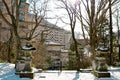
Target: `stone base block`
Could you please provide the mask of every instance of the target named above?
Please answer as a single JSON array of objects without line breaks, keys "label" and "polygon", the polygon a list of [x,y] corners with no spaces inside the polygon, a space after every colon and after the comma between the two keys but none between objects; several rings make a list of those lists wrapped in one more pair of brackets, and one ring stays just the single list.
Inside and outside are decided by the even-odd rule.
[{"label": "stone base block", "polygon": [[23,72],[16,72],[18,73],[14,73],[20,76],[20,78],[29,78],[33,79],[34,77],[34,73],[30,73],[29,71],[29,73]]},{"label": "stone base block", "polygon": [[95,71],[93,72],[92,72],[95,76],[99,78],[106,77],[110,77],[110,73],[108,72],[103,72]]}]

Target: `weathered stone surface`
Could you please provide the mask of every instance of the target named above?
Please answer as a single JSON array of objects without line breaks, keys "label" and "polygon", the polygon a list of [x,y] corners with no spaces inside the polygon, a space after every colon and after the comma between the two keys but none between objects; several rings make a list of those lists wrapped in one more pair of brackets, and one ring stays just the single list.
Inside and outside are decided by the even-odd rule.
[{"label": "weathered stone surface", "polygon": [[110,73],[108,72],[103,72],[95,71],[91,73],[95,74],[93,75],[99,78],[106,77],[110,77]]},{"label": "weathered stone surface", "polygon": [[33,79],[34,77],[34,73],[28,72],[29,73],[25,72],[18,72],[20,73],[16,72],[18,73],[14,73],[20,76],[20,78],[29,78]]}]

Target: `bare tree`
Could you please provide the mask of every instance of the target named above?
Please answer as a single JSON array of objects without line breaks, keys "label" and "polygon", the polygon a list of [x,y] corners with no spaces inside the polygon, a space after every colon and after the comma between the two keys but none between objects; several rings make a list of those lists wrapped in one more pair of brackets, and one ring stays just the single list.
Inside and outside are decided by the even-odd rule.
[{"label": "bare tree", "polygon": [[[109,17],[110,21],[109,25],[110,33],[109,31],[110,35],[110,65],[114,64],[113,63],[113,26],[112,15],[113,15],[112,12],[113,14],[112,8],[112,4],[113,6],[115,2],[116,4],[120,2],[119,0],[108,0],[109,2]],[[117,24],[117,26],[118,26],[118,25]]]},{"label": "bare tree", "polygon": [[[81,10],[79,10],[79,14],[80,14],[82,15],[78,16],[80,21],[82,25],[83,28],[84,26],[84,29],[88,32],[90,40],[90,43],[89,43],[91,47],[91,51],[93,54],[94,56],[95,42],[96,42],[97,30],[102,26],[103,20],[104,18],[105,20],[105,16],[108,9],[108,2],[103,0],[96,1],[99,2],[97,3],[94,1],[96,0],[82,0],[81,3],[82,3],[84,7],[86,12],[86,16],[84,16],[81,12]],[[78,7],[81,8],[81,6]],[[84,22],[86,23],[83,23]]]},{"label": "bare tree", "polygon": [[32,19],[31,17],[31,22],[33,22],[33,26],[32,24],[27,26],[30,26],[31,28],[27,34],[27,35],[26,39],[29,40],[30,40],[40,35],[40,33],[36,32],[36,28],[37,29],[42,26],[42,27],[46,25],[45,24],[44,25],[46,16],[48,3],[49,0],[30,0],[30,4],[31,2],[30,7],[29,14],[30,12]]},{"label": "bare tree", "polygon": [[117,14],[115,16],[116,20],[117,32],[118,30],[117,35],[118,41],[117,42],[119,50],[118,54],[118,58],[120,61],[120,41],[119,43],[120,37],[120,31],[119,18],[120,18],[119,9],[117,7]]},{"label": "bare tree", "polygon": [[0,8],[0,16],[2,17],[3,21],[5,21],[8,25],[12,31],[13,33],[16,44],[16,51],[17,55],[16,53],[16,59],[19,55],[21,47],[20,44],[20,39],[19,35],[17,31],[18,31],[19,19],[19,9],[21,2],[21,0],[9,0],[9,4],[7,1],[8,0],[2,0],[4,7],[5,10],[3,12]]},{"label": "bare tree", "polygon": [[[13,37],[16,43],[16,52],[14,53],[18,53],[16,55],[16,61],[19,56],[19,53],[21,53],[21,39],[24,39],[29,41],[30,40],[39,36],[39,35],[43,35],[41,36],[45,35],[43,34],[46,30],[47,33],[48,29],[42,30],[42,31],[40,34],[39,31],[35,31],[38,29],[38,27],[45,26],[44,21],[47,10],[47,4],[49,0],[30,0],[32,1],[31,4],[30,13],[31,11],[32,18],[29,19],[31,20],[20,22],[19,20],[20,16],[19,11],[20,13],[20,6],[22,2],[20,1],[22,0],[2,0],[5,10],[3,12],[0,8],[0,15],[5,22],[5,24],[6,22],[9,28],[10,26],[11,34],[12,32],[11,37],[9,40],[10,41],[9,44],[10,45],[9,48],[9,52],[8,56],[9,60],[7,61],[10,61],[10,49],[12,49],[11,46],[12,45],[11,42],[11,38]],[[28,27],[29,25],[29,29],[27,28],[20,29],[20,27],[19,29],[20,23],[29,24]],[[25,37],[21,36],[20,30],[22,33],[23,31],[25,36],[26,35]],[[39,29],[41,30],[41,28],[39,28]],[[44,2],[39,2],[42,1]],[[27,27],[26,25],[25,27]],[[38,6],[39,5],[41,6]]]},{"label": "bare tree", "polygon": [[[101,40],[100,38],[101,31],[100,31],[103,25],[104,21],[105,21],[108,14],[107,13],[109,9],[109,1],[107,0],[96,0],[98,1],[94,0],[78,0],[79,5],[78,10],[78,19],[80,22],[82,28],[84,39],[85,37],[85,33],[83,32],[87,32],[89,36],[90,40],[89,45],[90,43],[91,49],[91,51],[94,57],[95,55],[94,51],[97,44],[96,43],[98,42],[98,45]],[[111,6],[117,2],[117,0],[112,0],[111,5]],[[97,39],[97,42],[96,41]]]},{"label": "bare tree", "polygon": [[112,23],[112,8],[111,10],[112,6],[111,3],[112,5],[111,0],[109,0],[109,14],[110,24],[109,29],[110,27],[110,65],[112,65],[113,59],[112,60],[113,53],[112,55],[113,51],[113,33],[112,28],[113,30]]},{"label": "bare tree", "polygon": [[58,7],[65,9],[67,13],[69,20],[69,24],[71,29],[73,42],[74,43],[74,47],[76,55],[76,59],[77,63],[76,66],[77,64],[77,69],[79,72],[80,68],[80,56],[78,50],[78,45],[77,41],[75,37],[75,29],[77,17],[77,4],[76,2],[73,6],[72,3],[68,0],[58,0],[62,3],[61,6]]},{"label": "bare tree", "polygon": [[[87,44],[88,43],[90,45],[90,50],[93,55],[94,58],[95,54],[95,49],[99,44],[101,41],[101,30],[104,25],[104,21],[105,21],[107,17],[108,19],[108,11],[110,8],[109,0],[76,0],[76,2],[77,3],[73,4],[69,2],[71,0],[58,0],[63,4],[59,4],[63,6],[60,7],[63,8],[67,11],[70,22],[70,25],[72,33],[72,37],[75,44],[76,52],[76,56],[79,56],[79,54],[77,52],[77,42],[74,35],[75,26],[77,19],[79,20],[82,31],[83,36]],[[112,0],[111,3],[111,7],[120,1],[116,0]],[[86,38],[86,34],[85,36],[86,31],[89,36],[90,41],[88,42],[88,40]],[[110,18],[110,23],[112,23],[111,19]],[[79,61],[80,57],[79,58],[79,60],[77,57],[77,61]],[[109,25],[112,26],[112,24]],[[112,32],[112,30],[109,31]],[[112,38],[111,41],[112,43]],[[112,29],[111,27],[110,29]],[[111,50],[112,52],[112,49]]]}]

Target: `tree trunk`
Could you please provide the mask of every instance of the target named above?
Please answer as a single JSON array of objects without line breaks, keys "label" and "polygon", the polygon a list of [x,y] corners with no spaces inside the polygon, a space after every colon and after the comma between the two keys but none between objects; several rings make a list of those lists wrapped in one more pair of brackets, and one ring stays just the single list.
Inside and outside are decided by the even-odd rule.
[{"label": "tree trunk", "polygon": [[11,55],[13,42],[12,39],[13,41],[13,33],[11,29],[10,31],[10,35],[11,33],[10,38],[8,42],[8,62],[11,63]]},{"label": "tree trunk", "polygon": [[118,35],[117,33],[118,37],[117,35],[118,39],[118,42],[117,40],[118,46],[118,50],[119,48],[118,54],[118,58],[120,62],[120,40],[119,42],[120,38],[120,34],[119,21],[119,10],[117,8],[117,16],[116,17],[117,23]]},{"label": "tree trunk", "polygon": [[120,43],[119,45],[119,52],[118,53],[119,61],[120,63]]},{"label": "tree trunk", "polygon": [[113,35],[112,26],[112,15],[111,4],[111,0],[109,0],[109,11],[110,23],[110,65],[112,65],[113,61],[112,57],[113,51],[113,39],[112,36],[113,38],[112,33]]},{"label": "tree trunk", "polygon": [[72,28],[72,36],[74,43],[75,50],[76,56],[77,65],[76,63],[77,67],[77,71],[80,71],[80,56],[78,51],[78,47],[77,42],[75,38],[74,28],[73,30]]},{"label": "tree trunk", "polygon": [[16,67],[16,63],[21,51],[21,43],[20,38],[17,31],[17,26],[14,26],[14,34],[16,46],[15,45],[16,49],[16,54],[15,65],[15,69]]}]

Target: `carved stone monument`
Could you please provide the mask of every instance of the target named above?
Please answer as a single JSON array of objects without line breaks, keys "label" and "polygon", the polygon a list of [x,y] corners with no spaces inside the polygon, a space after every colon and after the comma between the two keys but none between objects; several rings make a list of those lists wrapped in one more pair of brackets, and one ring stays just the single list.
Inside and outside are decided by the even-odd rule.
[{"label": "carved stone monument", "polygon": [[100,78],[101,77],[110,77],[110,73],[108,71],[108,67],[106,63],[106,59],[103,57],[95,57],[95,59],[94,59],[92,64],[93,68],[93,73],[96,77]]},{"label": "carved stone monument", "polygon": [[22,47],[22,52],[19,56],[17,60],[16,69],[16,74],[19,74],[21,78],[22,77],[26,77],[33,78],[33,74],[31,66],[32,58],[32,54],[33,50],[37,50],[29,43],[26,44],[26,45]]}]

